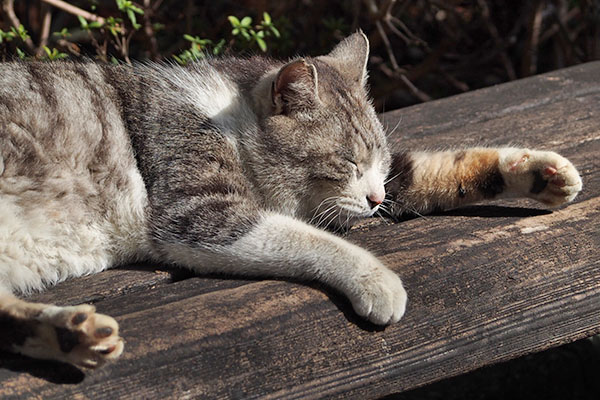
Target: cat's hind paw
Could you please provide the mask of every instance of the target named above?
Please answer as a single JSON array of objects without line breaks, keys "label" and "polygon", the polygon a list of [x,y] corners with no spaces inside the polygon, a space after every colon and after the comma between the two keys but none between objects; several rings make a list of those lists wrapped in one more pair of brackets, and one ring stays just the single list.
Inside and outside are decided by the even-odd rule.
[{"label": "cat's hind paw", "polygon": [[26,354],[34,357],[54,359],[89,368],[96,368],[111,360],[118,358],[123,351],[124,343],[118,334],[119,328],[117,322],[111,317],[96,313],[94,307],[89,305],[81,305],[68,307],[47,306],[36,318],[41,324],[37,330],[37,335],[27,340],[24,345],[28,347]]},{"label": "cat's hind paw", "polygon": [[398,322],[405,313],[407,300],[407,294],[399,277],[392,271],[383,266],[381,266],[367,274],[360,276],[357,281],[357,287],[354,294],[349,296],[355,311],[358,315],[378,325],[386,325]]},{"label": "cat's hind paw", "polygon": [[505,180],[509,186],[509,188],[552,207],[560,206],[573,200],[582,189],[582,180],[577,170],[570,161],[554,152],[525,150],[520,149],[505,155],[501,163],[501,169]]}]

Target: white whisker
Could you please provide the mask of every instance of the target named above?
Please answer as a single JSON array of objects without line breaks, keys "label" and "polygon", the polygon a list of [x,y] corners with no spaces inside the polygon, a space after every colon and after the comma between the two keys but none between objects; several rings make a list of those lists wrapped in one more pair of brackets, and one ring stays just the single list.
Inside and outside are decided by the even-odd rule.
[{"label": "white whisker", "polygon": [[405,210],[413,213],[419,217],[427,220],[428,218],[424,215],[417,211],[414,207],[404,204],[402,204],[396,201],[392,200],[388,198],[385,198],[384,201],[380,207],[381,207],[385,204],[389,204],[390,207],[385,208],[390,215],[391,215],[395,214],[391,211],[393,210],[390,208],[395,206],[400,210],[405,209]]},{"label": "white whisker", "polygon": [[318,212],[320,208],[324,205],[329,202],[335,202],[338,198],[337,196],[333,196],[324,199],[321,202],[316,208],[313,214],[313,216],[309,221],[309,223],[313,223],[314,220],[323,214],[323,212],[319,213]]},{"label": "white whisker", "polygon": [[[336,211],[336,205],[334,205],[330,207],[323,213],[323,215],[319,220],[316,225],[317,227],[321,227],[323,222],[325,222],[329,219],[331,215],[335,215]],[[325,227],[327,226],[326,224]]]},{"label": "white whisker", "polygon": [[403,116],[400,116],[400,118],[394,127],[391,131],[386,132],[386,138],[388,138],[395,133],[396,130],[401,123],[403,119]]},{"label": "white whisker", "polygon": [[400,172],[398,173],[384,181],[384,185],[388,183],[397,177],[402,173]]},{"label": "white whisker", "polygon": [[379,213],[376,213],[377,216],[382,220],[385,225],[389,225],[389,221],[385,218]]},{"label": "white whisker", "polygon": [[329,213],[325,219],[324,222],[323,228],[326,229],[330,226],[333,221],[334,221],[335,217],[339,215],[339,213],[335,212],[338,210],[333,209],[332,212]]}]

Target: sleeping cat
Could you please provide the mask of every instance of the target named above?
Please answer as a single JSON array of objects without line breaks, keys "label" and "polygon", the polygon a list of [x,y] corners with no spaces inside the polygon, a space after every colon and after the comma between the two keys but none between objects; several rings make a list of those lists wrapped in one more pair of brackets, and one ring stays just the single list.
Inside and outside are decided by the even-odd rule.
[{"label": "sleeping cat", "polygon": [[148,64],[131,67],[80,63],[0,63],[0,348],[38,358],[59,360],[91,368],[120,356],[123,346],[115,319],[96,313],[91,305],[64,307],[27,302],[16,297],[61,281],[130,262],[148,260],[190,268],[194,271],[318,280],[338,290],[348,298],[357,314],[378,325],[397,322],[405,311],[407,295],[398,276],[367,251],[324,229],[343,230],[360,218],[369,217],[381,210],[395,216],[410,211],[421,213],[499,197],[530,197],[553,207],[572,200],[583,186],[574,165],[556,153],[514,148],[481,148],[436,152],[408,152],[389,154],[385,133],[368,98],[366,87],[368,40],[361,32],[347,38],[325,56],[280,62],[261,57],[209,59],[186,67]]}]

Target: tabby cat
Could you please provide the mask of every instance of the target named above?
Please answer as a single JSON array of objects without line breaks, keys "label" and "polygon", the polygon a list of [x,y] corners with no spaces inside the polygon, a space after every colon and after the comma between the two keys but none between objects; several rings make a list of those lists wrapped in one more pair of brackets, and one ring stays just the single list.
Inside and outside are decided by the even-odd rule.
[{"label": "tabby cat", "polygon": [[360,31],[344,40],[325,56],[297,59],[284,63],[261,57],[208,59],[185,67],[148,63],[132,67],[70,62],[12,62],[0,64],[0,349],[43,359],[53,359],[91,368],[118,357],[124,349],[116,321],[86,305],[63,307],[29,302],[17,297],[72,277],[98,272],[117,265],[143,260],[179,265],[194,271],[318,280],[340,291],[348,298],[357,314],[378,325],[397,322],[405,311],[407,295],[398,276],[367,251],[326,230],[340,230],[383,209],[396,216],[411,210],[420,213],[498,197],[530,197],[553,207],[572,200],[583,186],[574,165],[556,153],[515,148],[481,148],[436,152],[407,152],[390,154],[383,129],[368,98],[366,86],[369,41]]}]

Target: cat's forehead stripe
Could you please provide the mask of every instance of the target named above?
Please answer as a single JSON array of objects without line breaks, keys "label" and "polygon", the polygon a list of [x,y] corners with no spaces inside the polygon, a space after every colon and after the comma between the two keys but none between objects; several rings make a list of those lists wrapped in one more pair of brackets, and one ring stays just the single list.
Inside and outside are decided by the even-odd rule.
[{"label": "cat's forehead stripe", "polygon": [[[354,99],[347,95],[349,94],[340,87],[334,87],[334,92],[337,96],[340,105],[339,110],[345,114],[342,120],[348,121],[352,125],[353,131],[350,135],[352,137],[359,137],[368,150],[372,150],[375,146],[375,139],[376,132],[373,128],[370,118],[358,118],[356,114],[351,111],[356,109],[356,103],[359,103],[358,99]],[[365,127],[365,119],[368,120],[369,127]],[[367,116],[365,113],[361,116]]]}]

